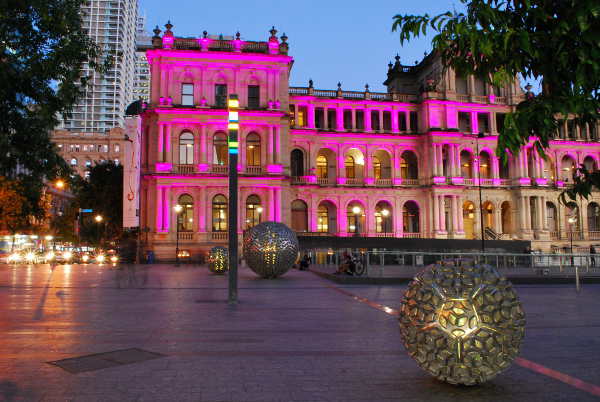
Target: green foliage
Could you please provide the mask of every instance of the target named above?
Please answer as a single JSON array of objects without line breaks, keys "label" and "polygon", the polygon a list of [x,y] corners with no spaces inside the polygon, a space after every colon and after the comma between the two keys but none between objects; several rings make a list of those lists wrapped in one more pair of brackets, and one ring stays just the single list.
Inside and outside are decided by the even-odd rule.
[{"label": "green foliage", "polygon": [[[440,55],[445,66],[454,68],[459,75],[473,74],[484,78],[495,85],[504,85],[520,75],[526,79],[541,79],[544,93],[519,103],[514,113],[508,114],[498,141],[498,155],[506,158],[506,148],[514,154],[535,135],[535,148],[542,154],[554,135],[560,118],[574,114],[578,123],[596,121],[600,116],[600,3],[596,0],[568,0],[558,1],[536,0],[460,0],[467,5],[466,13],[447,12],[436,16],[395,15],[392,31],[399,31],[401,44],[430,30],[437,32],[432,41],[433,49]],[[594,184],[600,187],[600,175],[582,174],[581,182],[568,196],[587,195]]]},{"label": "green foliage", "polygon": [[15,234],[18,230],[27,228],[28,224],[28,221],[22,211],[26,202],[26,198],[22,194],[22,186],[17,182],[0,176],[0,230],[4,230],[11,234]]},{"label": "green foliage", "polygon": [[0,174],[20,181],[27,192],[28,205],[22,211],[40,217],[45,212],[39,207],[43,181],[67,176],[71,171],[50,141],[50,132],[58,123],[59,115],[68,116],[73,105],[87,84],[90,77],[82,76],[81,69],[86,64],[92,69],[103,71],[110,66],[111,57],[101,58],[100,50],[90,39],[83,28],[79,10],[82,0],[5,0],[0,5],[0,113],[0,150]]},{"label": "green foliage", "polygon": [[[82,239],[97,244],[101,238],[105,240],[117,240],[122,233],[122,218],[123,212],[122,208],[123,182],[123,167],[111,161],[95,164],[90,170],[88,181],[82,181],[76,195],[76,202],[80,208],[93,209],[93,214],[83,214],[81,233]],[[99,224],[92,219],[96,215],[103,216],[103,221]]]}]

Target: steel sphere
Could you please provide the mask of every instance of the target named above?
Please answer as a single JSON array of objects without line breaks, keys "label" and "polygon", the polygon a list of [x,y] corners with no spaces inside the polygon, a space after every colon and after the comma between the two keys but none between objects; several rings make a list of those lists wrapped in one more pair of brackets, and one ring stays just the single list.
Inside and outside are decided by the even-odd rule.
[{"label": "steel sphere", "polygon": [[222,274],[229,269],[228,253],[228,249],[224,247],[220,246],[216,246],[210,249],[208,262],[209,270],[214,273]]},{"label": "steel sphere", "polygon": [[243,253],[247,264],[255,273],[264,278],[275,278],[282,275],[288,271],[297,259],[299,247],[298,240],[295,232],[282,223],[274,222],[264,222],[248,230],[245,234],[243,244]]},{"label": "steel sphere", "polygon": [[420,272],[409,285],[402,300],[399,321],[402,340],[410,356],[425,370],[438,379],[452,384],[475,385],[489,380],[508,367],[518,354],[524,334],[525,316],[520,302],[512,284],[493,267],[465,262],[432,264]]}]

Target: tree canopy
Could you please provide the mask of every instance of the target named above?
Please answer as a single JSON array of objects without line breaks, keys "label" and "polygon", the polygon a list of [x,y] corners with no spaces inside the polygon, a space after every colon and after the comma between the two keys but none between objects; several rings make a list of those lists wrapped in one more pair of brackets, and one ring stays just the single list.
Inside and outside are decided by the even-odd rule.
[{"label": "tree canopy", "polygon": [[4,0],[0,6],[0,116],[0,175],[22,182],[29,202],[23,212],[38,216],[44,213],[38,206],[43,182],[68,174],[69,169],[51,141],[50,132],[58,125],[60,116],[69,116],[72,107],[87,85],[89,77],[82,74],[82,68],[87,65],[93,70],[104,71],[110,64],[111,58],[102,56],[99,48],[87,35],[82,25],[80,6],[83,0]]},{"label": "tree canopy", "polygon": [[[506,149],[515,154],[535,136],[534,145],[542,157],[562,118],[573,116],[578,123],[595,122],[600,116],[600,1],[591,0],[461,0],[467,7],[465,12],[448,12],[438,15],[395,15],[392,30],[399,32],[402,44],[431,30],[436,33],[432,41],[433,49],[441,56],[444,66],[453,68],[460,74],[474,74],[495,85],[503,85],[518,76],[528,79],[536,79],[542,81],[542,90],[539,95],[527,98],[517,106],[515,112],[507,115],[498,140],[498,155],[506,158]],[[566,192],[573,199],[577,194],[588,197],[593,185],[600,187],[600,173],[586,172],[582,166],[574,186]]]}]

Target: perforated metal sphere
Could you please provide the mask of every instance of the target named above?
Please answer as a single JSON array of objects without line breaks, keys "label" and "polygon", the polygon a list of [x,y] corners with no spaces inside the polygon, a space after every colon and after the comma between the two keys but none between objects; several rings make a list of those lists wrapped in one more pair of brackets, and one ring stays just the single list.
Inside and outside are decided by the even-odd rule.
[{"label": "perforated metal sphere", "polygon": [[295,232],[282,223],[276,222],[264,222],[246,231],[244,236],[243,247],[244,257],[248,266],[257,274],[264,278],[275,278],[287,272],[292,266],[297,259],[299,247],[298,240]]},{"label": "perforated metal sphere", "polygon": [[208,262],[209,270],[214,273],[221,274],[228,270],[229,266],[228,255],[228,249],[224,247],[220,246],[216,246],[210,249]]},{"label": "perforated metal sphere", "polygon": [[430,265],[420,272],[409,285],[402,300],[399,321],[402,340],[410,356],[425,370],[438,379],[452,384],[475,385],[489,380],[508,367],[519,353],[521,342],[524,335],[525,317],[520,301],[510,282],[491,266],[465,262],[457,264],[447,263]]}]

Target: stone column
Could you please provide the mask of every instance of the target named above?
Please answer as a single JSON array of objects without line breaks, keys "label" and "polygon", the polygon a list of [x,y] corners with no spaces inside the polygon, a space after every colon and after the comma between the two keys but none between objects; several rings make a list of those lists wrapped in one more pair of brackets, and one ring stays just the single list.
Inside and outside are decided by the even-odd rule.
[{"label": "stone column", "polygon": [[337,107],[336,108],[336,130],[339,131],[344,131],[344,125],[343,112],[343,108],[339,106]]},{"label": "stone column", "polygon": [[308,206],[308,216],[309,220],[308,225],[309,225],[308,230],[313,233],[317,232],[318,211],[317,199],[312,194]]},{"label": "stone column", "polygon": [[171,151],[172,147],[172,124],[167,124],[166,126],[165,143],[166,158],[166,162],[171,163],[173,163],[173,156]]},{"label": "stone column", "polygon": [[364,117],[364,131],[367,132],[372,132],[371,115],[371,110],[368,108],[366,106],[363,113]]},{"label": "stone column", "polygon": [[458,197],[457,195],[453,195],[451,196],[452,204],[452,219],[453,217],[452,224],[452,229],[453,234],[457,234],[460,230],[459,219],[458,220],[459,213],[462,215],[461,211],[459,211],[458,204]]},{"label": "stone column", "polygon": [[541,197],[542,201],[541,203],[542,205],[542,226],[543,230],[548,231],[549,229],[547,215],[547,210],[546,205],[547,197]]},{"label": "stone column", "polygon": [[338,214],[337,224],[338,226],[337,230],[339,231],[337,232],[343,236],[347,235],[347,227],[348,225],[347,220],[346,209],[342,200],[340,199],[337,210]]},{"label": "stone column", "polygon": [[444,176],[443,171],[443,144],[438,144],[437,149],[437,162],[438,176]]},{"label": "stone column", "polygon": [[448,156],[447,154],[449,166],[448,175],[448,176],[452,177],[456,177],[457,176],[456,171],[456,148],[457,148],[456,144],[450,144],[448,148]]},{"label": "stone column", "polygon": [[436,143],[432,144],[433,160],[432,173],[433,177],[438,176],[438,154],[437,150],[438,144],[434,144]]},{"label": "stone column", "polygon": [[380,132],[384,132],[383,115],[383,110],[381,109],[380,108],[378,112],[379,116],[379,130]]},{"label": "stone column", "polygon": [[492,135],[496,135],[499,133],[497,132],[496,113],[494,112],[490,112],[489,116],[490,128],[490,132]]},{"label": "stone column", "polygon": [[351,121],[352,131],[354,131],[357,129],[356,124],[356,109],[354,108],[353,108],[349,110],[351,110],[351,116],[352,122]]},{"label": "stone column", "polygon": [[323,106],[323,129],[325,130],[329,130],[328,111],[328,110],[327,106]]},{"label": "stone column", "polygon": [[279,188],[275,188],[273,189],[275,198],[274,201],[275,210],[274,211],[274,218],[276,222],[281,222],[282,220],[282,207],[281,196],[282,198],[281,189]]},{"label": "stone column", "polygon": [[471,118],[471,132],[475,134],[479,133],[478,120],[477,116],[478,118],[477,112],[471,112],[470,116]]},{"label": "stone column", "polygon": [[205,205],[207,204],[205,199],[206,197],[206,189],[203,187],[199,187],[197,192],[198,196],[195,201],[198,205],[197,209],[198,213],[198,220],[197,222],[198,232],[202,233],[207,231],[206,228],[206,224],[207,218]]},{"label": "stone column", "polygon": [[442,232],[446,232],[445,211],[445,196],[440,194],[439,199],[439,217],[438,215],[440,231]]},{"label": "stone column", "polygon": [[433,221],[434,233],[438,233],[440,229],[439,226],[439,206],[438,195],[434,193],[433,194],[432,196],[433,200]]},{"label": "stone column", "polygon": [[458,196],[457,195],[458,205],[458,213],[457,211],[458,219],[458,227],[460,232],[464,234],[464,224],[463,207],[462,209],[463,202],[463,198]]},{"label": "stone column", "polygon": [[157,156],[158,154],[157,160],[160,162],[165,162],[165,145],[164,140],[165,136],[164,134],[165,130],[165,126],[164,123],[159,123],[158,126],[158,149]]},{"label": "stone column", "polygon": [[314,129],[315,127],[315,105],[313,104],[309,104],[307,105],[308,121],[308,127]]},{"label": "stone column", "polygon": [[373,172],[373,164],[372,162],[373,156],[370,149],[368,145],[365,148],[365,162],[363,176],[365,178],[370,178],[374,177]]},{"label": "stone column", "polygon": [[403,217],[402,204],[401,199],[396,198],[398,199],[395,200],[395,205],[393,213],[394,215],[395,227],[395,231],[396,237],[402,237],[403,233]]},{"label": "stone column", "polygon": [[203,164],[207,164],[207,139],[206,126],[201,124],[200,129],[200,149],[199,162]]},{"label": "stone column", "polygon": [[398,111],[394,109],[390,111],[391,116],[392,130],[393,133],[399,133]]}]

